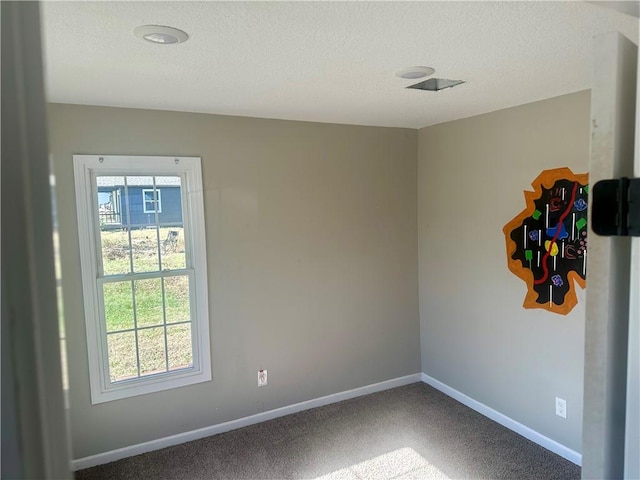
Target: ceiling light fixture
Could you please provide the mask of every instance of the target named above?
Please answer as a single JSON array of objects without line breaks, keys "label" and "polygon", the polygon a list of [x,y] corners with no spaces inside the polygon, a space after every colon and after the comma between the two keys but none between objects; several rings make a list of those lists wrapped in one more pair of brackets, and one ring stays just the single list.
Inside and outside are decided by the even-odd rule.
[{"label": "ceiling light fixture", "polygon": [[405,79],[415,79],[422,78],[426,77],[435,73],[435,69],[430,67],[422,66],[415,66],[413,67],[409,67],[396,71],[395,74],[397,77]]},{"label": "ceiling light fixture", "polygon": [[153,43],[166,45],[171,44],[183,43],[189,38],[188,34],[181,30],[168,26],[148,25],[138,27],[134,30],[134,34],[139,38],[147,41]]}]

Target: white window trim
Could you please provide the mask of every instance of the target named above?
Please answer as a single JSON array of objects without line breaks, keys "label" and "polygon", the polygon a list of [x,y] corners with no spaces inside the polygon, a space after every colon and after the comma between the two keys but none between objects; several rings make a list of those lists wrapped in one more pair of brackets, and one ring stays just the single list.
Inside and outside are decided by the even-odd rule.
[{"label": "white window trim", "polygon": [[[73,155],[81,265],[92,404],[100,403],[193,384],[211,380],[211,360],[210,349],[206,249],[201,161],[200,157],[120,156],[98,155]],[[97,202],[97,189],[93,180],[95,174],[114,175],[149,175],[150,171],[154,175],[179,175],[183,178],[182,199],[187,208],[183,208],[183,221],[185,225],[185,241],[191,248],[185,250],[192,253],[186,257],[187,266],[193,269],[191,279],[195,284],[191,300],[193,351],[193,368],[185,369],[111,383],[109,376],[108,355],[106,340],[106,326],[102,316],[102,296],[98,290],[98,273],[100,236],[98,215],[93,210]]]},{"label": "white window trim", "polygon": [[[156,213],[155,209],[147,209],[147,203],[151,203],[146,200],[145,195],[146,192],[151,192],[153,195],[154,189],[152,188],[148,189],[142,189],[143,213]],[[156,193],[155,197],[157,208],[157,213],[162,213],[162,193],[160,189],[156,187],[155,191]]]}]

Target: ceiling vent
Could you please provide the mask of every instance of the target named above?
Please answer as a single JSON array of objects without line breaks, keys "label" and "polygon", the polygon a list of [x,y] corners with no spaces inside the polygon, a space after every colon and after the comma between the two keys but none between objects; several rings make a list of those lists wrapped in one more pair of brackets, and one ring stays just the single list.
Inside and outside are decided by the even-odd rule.
[{"label": "ceiling vent", "polygon": [[461,84],[466,83],[461,80],[453,80],[437,78],[430,78],[430,79],[423,81],[407,87],[405,88],[414,89],[432,91],[439,91],[448,88],[454,87]]}]

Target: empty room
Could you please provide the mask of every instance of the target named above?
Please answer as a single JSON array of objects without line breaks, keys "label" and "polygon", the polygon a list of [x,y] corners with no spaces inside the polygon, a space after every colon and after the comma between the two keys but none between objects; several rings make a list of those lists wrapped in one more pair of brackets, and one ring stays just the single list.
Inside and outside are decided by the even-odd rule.
[{"label": "empty room", "polygon": [[[3,346],[14,365],[35,352],[33,398],[22,385],[5,408],[3,362],[3,414],[19,440],[14,450],[3,438],[3,478],[59,478],[62,472],[78,479],[279,479],[638,478],[638,341],[637,285],[640,267],[631,264],[632,240],[609,237],[591,215],[595,180],[633,175],[639,20],[637,2],[110,2],[50,2],[3,5],[3,152],[32,152],[17,130],[5,132],[5,71],[16,86],[16,125],[41,136],[41,167],[2,172],[2,233],[2,246]],[[20,303],[33,305],[34,333],[4,328],[19,323]],[[32,381],[18,366],[11,384]],[[619,151],[631,170],[616,168]],[[33,339],[34,349],[19,348],[25,338]],[[42,255],[25,269],[27,255]]]}]

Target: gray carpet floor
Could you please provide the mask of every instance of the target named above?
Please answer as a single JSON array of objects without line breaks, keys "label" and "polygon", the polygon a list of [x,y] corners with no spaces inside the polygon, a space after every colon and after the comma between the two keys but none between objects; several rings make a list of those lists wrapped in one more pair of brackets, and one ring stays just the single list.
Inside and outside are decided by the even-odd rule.
[{"label": "gray carpet floor", "polygon": [[313,409],[195,441],[76,472],[76,480],[157,479],[248,479],[397,480],[440,479],[579,479],[581,474],[579,467],[492,421],[423,383],[405,386]]}]

